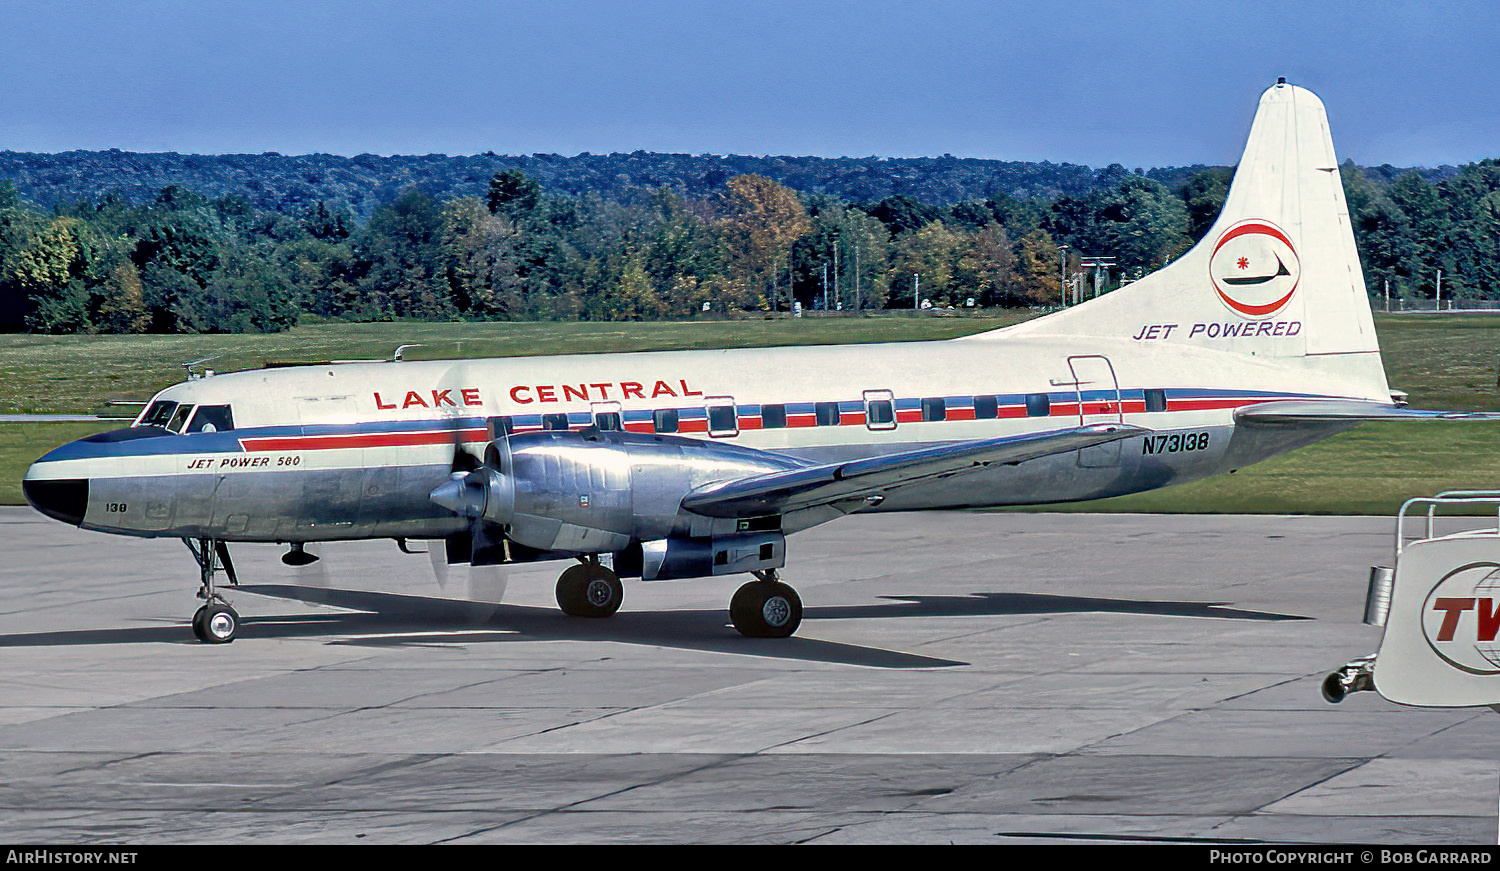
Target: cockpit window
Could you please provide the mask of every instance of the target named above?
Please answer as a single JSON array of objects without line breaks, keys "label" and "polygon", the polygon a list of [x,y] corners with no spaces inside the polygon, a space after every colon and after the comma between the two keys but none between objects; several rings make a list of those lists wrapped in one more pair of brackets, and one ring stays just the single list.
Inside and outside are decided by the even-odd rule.
[{"label": "cockpit window", "polygon": [[185,404],[179,406],[167,427],[169,431],[179,434],[182,430],[193,410],[194,406]]},{"label": "cockpit window", "polygon": [[155,426],[165,428],[171,422],[174,413],[178,406],[177,402],[161,400],[154,403],[148,408],[141,420],[140,425],[145,426]]},{"label": "cockpit window", "polygon": [[197,409],[185,432],[191,433],[202,432],[219,432],[233,430],[234,426],[232,413],[229,405],[200,405]]}]

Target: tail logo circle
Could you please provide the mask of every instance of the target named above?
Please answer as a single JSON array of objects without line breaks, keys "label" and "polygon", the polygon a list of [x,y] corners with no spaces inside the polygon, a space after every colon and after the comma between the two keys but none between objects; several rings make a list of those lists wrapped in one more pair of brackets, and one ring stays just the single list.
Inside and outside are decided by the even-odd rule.
[{"label": "tail logo circle", "polygon": [[1242,317],[1255,319],[1269,317],[1285,307],[1296,292],[1300,279],[1300,259],[1287,234],[1271,222],[1259,219],[1248,219],[1237,223],[1222,233],[1214,246],[1209,262],[1210,277],[1217,295],[1226,306]]},{"label": "tail logo circle", "polygon": [[1483,675],[1500,674],[1500,588],[1500,565],[1492,562],[1475,562],[1455,569],[1442,577],[1429,593],[1423,607],[1421,620],[1423,632],[1431,649],[1447,663],[1464,672]]}]

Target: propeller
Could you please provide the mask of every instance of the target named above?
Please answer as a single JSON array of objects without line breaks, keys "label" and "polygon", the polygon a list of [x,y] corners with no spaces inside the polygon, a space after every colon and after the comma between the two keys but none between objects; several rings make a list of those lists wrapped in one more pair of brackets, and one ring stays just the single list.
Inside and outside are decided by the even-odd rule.
[{"label": "propeller", "polygon": [[[465,447],[466,440],[473,438],[472,425],[466,425],[456,409],[448,421],[452,451],[449,478],[429,493],[433,502],[469,520],[469,529],[449,537],[440,551],[433,542],[429,547],[434,574],[441,586],[446,586],[449,566],[459,562],[470,564],[469,583],[471,596],[484,601],[497,601],[504,592],[506,579],[499,566],[508,560],[507,542],[495,521],[498,515],[487,507],[495,497],[503,498],[509,494],[509,477],[504,473],[509,461],[508,434],[492,422],[487,425],[485,459],[481,461]],[[460,395],[462,384],[469,383],[466,364],[457,363],[444,373],[441,386],[450,388],[451,395]]]},{"label": "propeller", "polygon": [[436,542],[428,542],[427,549],[434,577],[440,589],[446,589],[449,575],[449,568],[445,548],[438,547]]},{"label": "propeller", "polygon": [[509,578],[509,569],[503,565],[471,565],[469,571],[469,594],[467,598],[471,601],[501,604],[505,594]]}]

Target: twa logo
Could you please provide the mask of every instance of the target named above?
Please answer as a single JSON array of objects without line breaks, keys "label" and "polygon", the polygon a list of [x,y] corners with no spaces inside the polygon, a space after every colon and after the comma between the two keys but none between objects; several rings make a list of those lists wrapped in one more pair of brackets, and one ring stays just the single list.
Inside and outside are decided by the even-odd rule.
[{"label": "twa logo", "polygon": [[1500,644],[1495,643],[1500,630],[1500,563],[1475,563],[1458,568],[1442,578],[1429,594],[1423,607],[1422,620],[1423,632],[1430,646],[1443,659],[1455,667],[1472,674],[1500,674]]},{"label": "twa logo", "polygon": [[1244,317],[1255,319],[1269,317],[1285,307],[1296,291],[1300,278],[1300,259],[1288,236],[1278,227],[1266,220],[1250,219],[1237,223],[1221,234],[1213,249],[1209,263],[1210,278],[1221,301],[1234,312]]}]

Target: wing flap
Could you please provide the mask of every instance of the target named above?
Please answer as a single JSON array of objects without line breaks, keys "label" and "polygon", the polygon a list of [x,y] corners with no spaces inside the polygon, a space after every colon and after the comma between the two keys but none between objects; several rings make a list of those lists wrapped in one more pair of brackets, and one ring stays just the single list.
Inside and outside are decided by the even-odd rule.
[{"label": "wing flap", "polygon": [[711,517],[743,517],[783,513],[860,498],[937,477],[997,463],[1012,464],[1123,439],[1146,432],[1143,428],[1121,424],[1104,424],[1015,436],[952,443],[863,459],[776,472],[708,485],[688,494],[681,503],[685,509]]}]

